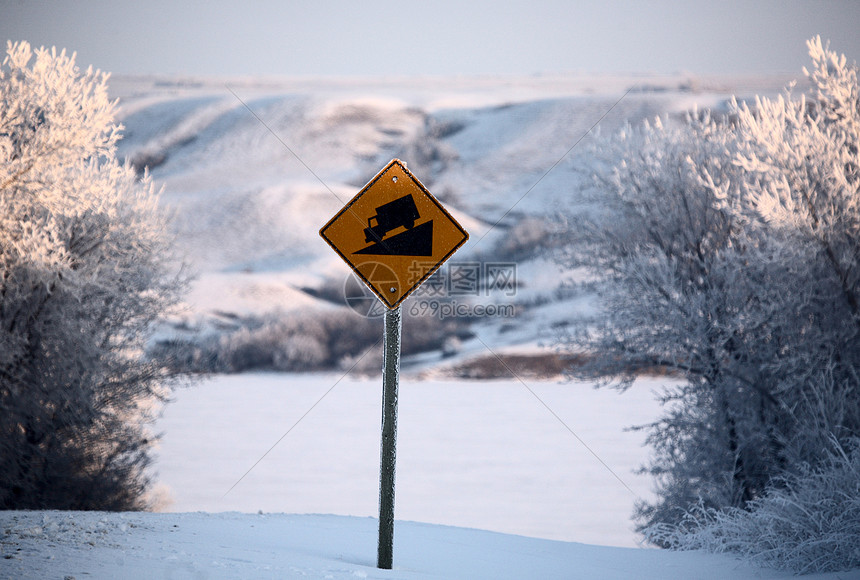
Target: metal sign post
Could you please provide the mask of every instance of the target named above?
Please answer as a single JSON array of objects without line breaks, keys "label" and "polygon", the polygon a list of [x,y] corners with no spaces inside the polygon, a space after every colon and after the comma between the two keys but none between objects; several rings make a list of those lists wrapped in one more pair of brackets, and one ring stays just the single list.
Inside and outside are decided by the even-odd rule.
[{"label": "metal sign post", "polygon": [[468,240],[468,234],[406,167],[402,161],[394,158],[320,230],[320,235],[345,261],[386,307],[383,354],[383,398],[380,485],[378,568],[391,569],[393,564],[394,495],[396,451],[396,431],[401,342],[401,303],[428,278],[460,247]]},{"label": "metal sign post", "polygon": [[393,562],[393,551],[395,480],[397,417],[397,407],[399,380],[401,344],[401,309],[399,305],[396,309],[386,311],[385,316],[383,355],[383,380],[382,429],[380,465],[379,530],[377,566],[382,569],[391,569]]}]

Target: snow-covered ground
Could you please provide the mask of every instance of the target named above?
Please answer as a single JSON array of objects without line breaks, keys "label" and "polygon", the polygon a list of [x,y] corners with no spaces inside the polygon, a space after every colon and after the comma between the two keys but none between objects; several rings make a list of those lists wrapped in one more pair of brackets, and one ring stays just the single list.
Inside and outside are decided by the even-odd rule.
[{"label": "snow-covered ground", "polygon": [[[157,514],[153,513],[111,514],[96,512],[0,512],[0,553],[0,578],[17,580],[74,579],[118,580],[187,579],[192,580],[279,579],[292,578],[346,580],[365,579],[396,580],[531,580],[766,580],[791,578],[789,574],[749,567],[727,556],[642,549],[602,547],[411,522],[397,522],[393,570],[376,569],[377,528],[375,519],[342,516],[220,513]],[[808,580],[847,580],[858,575],[836,573],[804,576]]]},{"label": "snow-covered ground", "polygon": [[[633,497],[526,388],[509,382],[465,383],[404,380],[401,391],[394,568],[387,572],[376,568],[377,521],[374,517],[377,497],[380,395],[377,382],[333,376],[259,374],[218,378],[180,392],[157,426],[165,432],[158,459],[159,480],[182,513],[0,512],[0,579],[284,579],[567,579],[705,580],[788,579],[792,574],[751,567],[729,556],[600,545],[631,546],[635,542],[629,518]],[[638,494],[647,494],[648,482],[629,471],[644,455],[638,435],[621,430],[628,421],[646,419],[655,409],[648,391],[660,382],[647,379],[624,396],[579,385],[528,382],[528,386]],[[231,491],[226,491],[327,391],[317,406]],[[846,580],[860,575],[839,573],[807,576],[811,580]]]},{"label": "snow-covered ground", "polygon": [[[409,580],[500,580],[504,579],[567,580],[675,580],[762,580],[790,578],[789,574],[753,568],[726,556],[697,553],[593,546],[413,522],[396,522],[393,570],[376,569],[377,528],[375,519],[326,515],[207,513],[178,514],[78,512],[0,512],[3,534],[0,544],[0,578],[19,580],[65,579],[130,580],[170,579],[213,580],[301,578],[343,580],[361,578]],[[848,580],[851,574],[818,574],[803,577],[809,580]]]}]

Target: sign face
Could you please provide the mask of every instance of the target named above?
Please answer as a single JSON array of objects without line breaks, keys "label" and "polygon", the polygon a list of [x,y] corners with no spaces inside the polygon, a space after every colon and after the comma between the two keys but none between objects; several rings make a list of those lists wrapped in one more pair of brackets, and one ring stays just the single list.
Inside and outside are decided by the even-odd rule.
[{"label": "sign face", "polygon": [[384,168],[320,230],[320,235],[348,264],[389,309],[395,308],[461,246],[468,240],[468,234],[406,167],[400,160],[394,159]]}]

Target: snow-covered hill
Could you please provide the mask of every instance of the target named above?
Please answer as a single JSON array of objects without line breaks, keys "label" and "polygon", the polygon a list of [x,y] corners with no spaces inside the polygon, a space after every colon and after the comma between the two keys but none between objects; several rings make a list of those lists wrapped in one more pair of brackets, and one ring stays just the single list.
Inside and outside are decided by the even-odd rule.
[{"label": "snow-covered hill", "polygon": [[722,107],[729,96],[779,92],[789,79],[710,79],[631,77],[524,77],[335,79],[227,79],[113,78],[111,90],[120,99],[125,135],[118,152],[141,167],[146,166],[165,188],[164,203],[175,211],[180,245],[199,276],[190,295],[185,327],[191,327],[215,313],[238,315],[279,311],[326,309],[345,304],[336,297],[317,298],[320,287],[341,288],[349,270],[318,236],[318,229],[390,159],[399,156],[471,233],[471,240],[454,256],[459,262],[495,260],[517,263],[518,295],[483,296],[473,301],[515,303],[522,315],[514,323],[486,317],[471,322],[489,346],[534,345],[548,337],[547,327],[575,314],[576,303],[558,308],[558,289],[565,277],[550,260],[535,254],[526,218],[553,215],[565,206],[580,177],[573,169],[575,159],[585,153],[593,131],[613,132],[624,124],[664,114],[677,115],[695,106]]}]

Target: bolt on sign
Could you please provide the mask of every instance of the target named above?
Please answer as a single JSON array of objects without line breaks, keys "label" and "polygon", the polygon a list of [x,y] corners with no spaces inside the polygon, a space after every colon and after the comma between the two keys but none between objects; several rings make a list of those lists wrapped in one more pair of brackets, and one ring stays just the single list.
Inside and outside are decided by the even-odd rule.
[{"label": "bolt on sign", "polygon": [[429,277],[461,246],[468,240],[468,234],[399,159],[393,159],[351,200],[320,230],[320,234],[389,309],[394,309]]}]

